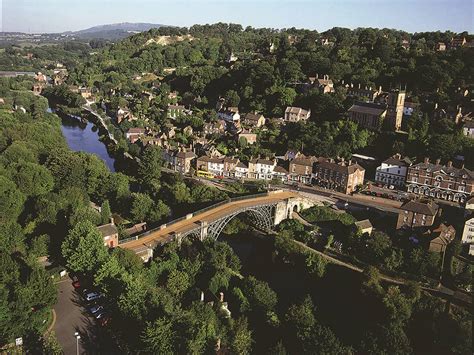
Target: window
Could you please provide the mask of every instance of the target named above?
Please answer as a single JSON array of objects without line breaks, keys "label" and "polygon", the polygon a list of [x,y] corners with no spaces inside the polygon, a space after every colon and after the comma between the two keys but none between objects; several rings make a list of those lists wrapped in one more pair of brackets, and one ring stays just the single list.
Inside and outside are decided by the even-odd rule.
[{"label": "window", "polygon": [[429,184],[429,179],[425,179],[424,185],[425,184]]}]

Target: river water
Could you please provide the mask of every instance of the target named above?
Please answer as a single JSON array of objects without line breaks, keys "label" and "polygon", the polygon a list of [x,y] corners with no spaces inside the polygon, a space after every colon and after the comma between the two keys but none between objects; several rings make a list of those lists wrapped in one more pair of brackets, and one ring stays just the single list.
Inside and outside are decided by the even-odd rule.
[{"label": "river water", "polygon": [[108,154],[105,144],[99,140],[99,136],[98,131],[93,124],[89,122],[85,123],[80,122],[78,119],[70,117],[61,117],[62,122],[61,129],[64,136],[70,149],[74,151],[80,151],[94,154],[104,161],[107,167],[113,172],[115,171],[114,165],[115,159]]}]

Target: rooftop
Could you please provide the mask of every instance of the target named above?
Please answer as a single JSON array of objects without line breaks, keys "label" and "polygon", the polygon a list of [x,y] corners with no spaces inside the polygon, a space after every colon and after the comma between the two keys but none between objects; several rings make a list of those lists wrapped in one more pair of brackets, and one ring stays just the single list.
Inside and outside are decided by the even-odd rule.
[{"label": "rooftop", "polygon": [[375,115],[379,116],[385,113],[387,109],[385,105],[370,103],[358,102],[353,105],[349,108],[349,112],[355,112],[365,114]]},{"label": "rooftop", "polygon": [[327,161],[320,161],[316,166],[316,168],[321,168],[330,170],[335,171],[339,173],[348,175],[353,173],[358,170],[363,171],[365,171],[365,169],[357,163],[348,165],[344,164]]},{"label": "rooftop", "polygon": [[438,205],[431,201],[428,202],[424,201],[416,200],[412,200],[407,202],[400,207],[401,210],[413,212],[422,214],[426,215],[435,216],[438,211],[439,207]]},{"label": "rooftop", "polygon": [[111,223],[103,225],[96,227],[103,236],[104,237],[110,236],[118,233],[118,230],[114,223]]}]

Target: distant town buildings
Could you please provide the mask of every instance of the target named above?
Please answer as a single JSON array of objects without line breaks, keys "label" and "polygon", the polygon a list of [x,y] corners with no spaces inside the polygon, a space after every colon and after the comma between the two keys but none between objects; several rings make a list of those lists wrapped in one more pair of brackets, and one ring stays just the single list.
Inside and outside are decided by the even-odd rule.
[{"label": "distant town buildings", "polygon": [[292,122],[307,121],[309,118],[311,114],[311,110],[306,110],[302,108],[298,107],[287,107],[285,111],[284,120],[287,122]]},{"label": "distant town buildings", "polygon": [[472,120],[468,120],[470,121],[466,121],[463,125],[463,134],[467,137],[473,139],[474,139],[474,121]]},{"label": "distant town buildings", "polygon": [[375,102],[357,102],[349,108],[348,112],[350,120],[357,122],[361,127],[373,130],[377,130],[384,129],[397,131],[401,128],[403,116],[405,100],[405,92],[401,90],[393,90],[389,92],[369,91],[370,95],[374,97]]},{"label": "distant town buildings", "polygon": [[129,129],[126,134],[126,138],[132,143],[134,143],[139,140],[145,136],[146,130],[143,128],[139,128],[135,127]]},{"label": "distant town buildings", "polygon": [[237,107],[227,107],[227,108],[219,110],[218,113],[218,118],[223,120],[227,122],[234,123],[240,121],[240,116],[239,111]]},{"label": "distant town buildings", "polygon": [[255,112],[253,113],[248,113],[245,115],[243,120],[243,124],[251,128],[259,128],[265,125],[266,120],[265,117],[261,114]]}]

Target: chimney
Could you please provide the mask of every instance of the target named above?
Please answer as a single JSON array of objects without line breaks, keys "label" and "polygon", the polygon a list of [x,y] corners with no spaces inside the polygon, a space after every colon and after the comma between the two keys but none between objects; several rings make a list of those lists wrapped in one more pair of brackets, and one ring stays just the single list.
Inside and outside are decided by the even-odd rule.
[{"label": "chimney", "polygon": [[222,292],[220,292],[220,302],[223,303],[224,301],[224,293]]},{"label": "chimney", "polygon": [[379,87],[378,91],[381,92],[382,92],[382,86],[379,86]]},{"label": "chimney", "polygon": [[435,111],[438,107],[438,103],[435,103],[434,107]]},{"label": "chimney", "polygon": [[427,157],[424,158],[424,163],[429,163],[430,159]]},{"label": "chimney", "polygon": [[112,217],[110,217],[110,224],[114,224],[114,218]]},{"label": "chimney", "polygon": [[315,78],[318,79],[318,73],[316,73]]},{"label": "chimney", "polygon": [[452,161],[448,161],[447,163],[447,167],[450,168],[452,167]]},{"label": "chimney", "polygon": [[438,165],[439,165],[441,160],[439,158],[438,159],[437,158],[435,162],[437,166]]},{"label": "chimney", "polygon": [[395,159],[401,159],[401,154],[400,153],[396,153],[394,156]]},{"label": "chimney", "polygon": [[202,302],[204,302],[204,293],[205,292],[201,291],[200,300]]}]

